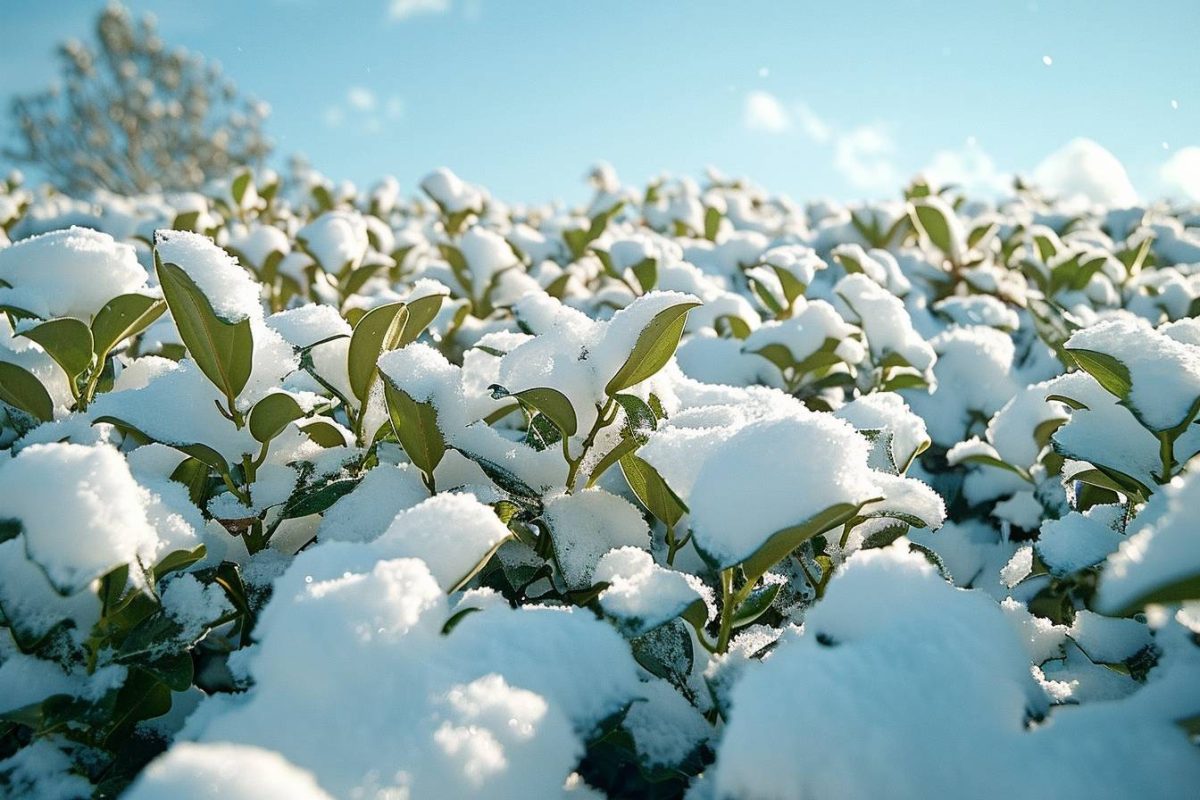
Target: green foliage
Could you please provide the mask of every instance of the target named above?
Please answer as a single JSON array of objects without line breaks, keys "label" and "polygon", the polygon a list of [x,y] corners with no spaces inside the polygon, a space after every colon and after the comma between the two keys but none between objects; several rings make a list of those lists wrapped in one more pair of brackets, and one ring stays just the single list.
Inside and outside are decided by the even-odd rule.
[{"label": "green foliage", "polygon": [[156,252],[155,263],[166,302],[181,338],[189,354],[204,374],[225,396],[230,414],[234,411],[236,399],[248,381],[252,369],[253,341],[249,318],[231,322],[218,316],[207,298],[183,268],[171,263],[164,263]]}]

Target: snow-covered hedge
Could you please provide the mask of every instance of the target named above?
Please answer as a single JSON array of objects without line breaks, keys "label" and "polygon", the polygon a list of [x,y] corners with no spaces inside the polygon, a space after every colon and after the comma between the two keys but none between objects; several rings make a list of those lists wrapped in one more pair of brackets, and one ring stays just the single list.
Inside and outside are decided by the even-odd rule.
[{"label": "snow-covered hedge", "polygon": [[1200,479],[1200,211],[1173,207],[1066,209],[1028,189],[994,207],[915,181],[895,203],[803,206],[718,175],[631,188],[601,167],[588,208],[508,206],[443,169],[421,181],[422,197],[402,199],[393,180],[369,190],[241,173],[203,195],[75,200],[8,182],[0,190],[0,796],[57,798],[586,796],[723,798],[1195,796],[1200,776]]}]

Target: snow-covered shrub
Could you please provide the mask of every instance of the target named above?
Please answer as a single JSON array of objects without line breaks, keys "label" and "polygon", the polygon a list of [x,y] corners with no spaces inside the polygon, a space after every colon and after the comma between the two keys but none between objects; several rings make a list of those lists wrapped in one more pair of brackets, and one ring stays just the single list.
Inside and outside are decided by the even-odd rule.
[{"label": "snow-covered shrub", "polygon": [[1028,190],[991,207],[916,181],[895,202],[804,207],[721,175],[624,187],[610,167],[595,170],[593,201],[581,208],[509,206],[444,169],[430,174],[408,200],[392,179],[364,191],[308,173],[298,183],[244,170],[198,194],[79,201],[0,183],[0,794],[64,797],[264,796],[680,796],[721,798],[957,795],[1187,796],[1197,780],[1196,721],[1200,712],[1200,544],[1191,525],[1200,460],[1200,246],[1195,209],[1069,209]]}]

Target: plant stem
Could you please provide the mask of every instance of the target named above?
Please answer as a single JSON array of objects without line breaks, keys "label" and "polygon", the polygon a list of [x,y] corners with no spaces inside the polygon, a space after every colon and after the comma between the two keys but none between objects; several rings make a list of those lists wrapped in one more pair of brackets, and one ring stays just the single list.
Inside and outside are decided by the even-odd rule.
[{"label": "plant stem", "polygon": [[563,452],[569,466],[566,482],[566,490],[568,494],[573,493],[579,468],[593,445],[598,434],[603,428],[612,423],[616,415],[616,403],[614,398],[609,397],[604,406],[599,409],[595,422],[583,442],[580,454],[577,458],[571,459],[569,455],[569,445],[564,436]]},{"label": "plant stem", "polygon": [[728,568],[720,572],[722,599],[718,637],[716,645],[716,652],[722,654],[727,651],[732,629],[735,600],[733,590],[733,568]]}]

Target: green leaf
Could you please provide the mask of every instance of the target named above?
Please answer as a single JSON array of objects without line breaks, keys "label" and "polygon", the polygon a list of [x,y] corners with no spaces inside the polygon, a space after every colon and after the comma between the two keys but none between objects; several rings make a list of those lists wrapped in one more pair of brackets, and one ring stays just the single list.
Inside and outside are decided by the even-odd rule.
[{"label": "green leaf", "polygon": [[439,250],[449,265],[453,274],[468,297],[474,297],[474,288],[473,277],[469,266],[461,250],[451,244],[438,244]]},{"label": "green leaf", "polygon": [[449,635],[453,630],[464,618],[470,614],[482,610],[478,607],[472,606],[468,606],[457,611],[445,622],[441,630],[441,635]]},{"label": "green leaf", "polygon": [[[161,443],[178,450],[200,461],[216,470],[223,475],[229,475],[230,471],[228,463],[222,455],[214,449],[202,443],[186,443],[163,441]],[[95,418],[91,424],[107,423],[113,425],[128,434],[133,434],[139,439],[145,441],[156,441],[135,426],[115,416],[106,415]]]},{"label": "green leaf", "polygon": [[452,594],[464,588],[488,563],[504,543],[513,537],[511,533],[510,535],[497,542],[483,554],[473,567],[470,568],[466,574],[462,576],[452,585],[447,589],[447,594]]},{"label": "green leaf", "polygon": [[[1111,467],[1096,465],[1095,469],[1089,469],[1073,474],[1072,480],[1125,495],[1133,499],[1137,502],[1145,502],[1151,494],[1150,489],[1134,478]],[[1069,454],[1063,453],[1067,457],[1073,457]]]},{"label": "green leaf", "polygon": [[385,378],[384,385],[386,405],[393,430],[410,460],[427,476],[431,476],[443,457],[446,447],[444,438],[438,424],[437,410],[431,402],[419,402]]},{"label": "green leaf", "polygon": [[338,289],[341,296],[348,297],[358,292],[368,280],[386,265],[379,263],[362,266],[353,270],[339,282]]},{"label": "green leaf", "polygon": [[932,202],[913,202],[912,206],[915,214],[917,224],[935,246],[947,256],[955,250],[950,220],[946,217],[945,211]]},{"label": "green leaf", "polygon": [[1129,604],[1120,612],[1120,616],[1127,616],[1142,609],[1148,604],[1178,604],[1188,601],[1200,599],[1200,572],[1162,584],[1147,592]]},{"label": "green leaf", "polygon": [[61,318],[44,322],[19,334],[37,343],[57,362],[72,381],[92,364],[93,344],[91,329],[84,323],[74,318]]},{"label": "green leaf", "polygon": [[775,273],[780,282],[781,287],[784,293],[784,297],[789,307],[800,297],[804,294],[806,287],[793,273],[786,269],[779,267],[772,267],[773,272]]},{"label": "green leaf", "polygon": [[620,459],[620,466],[630,487],[641,502],[654,516],[669,527],[673,527],[688,510],[687,506],[675,493],[652,465],[631,452]]},{"label": "green leaf", "polygon": [[1122,400],[1127,400],[1132,387],[1131,377],[1128,368],[1116,358],[1108,354],[1085,349],[1067,348],[1067,352],[1081,368],[1093,377],[1107,391]]},{"label": "green leaf", "polygon": [[202,544],[190,550],[180,550],[172,551],[157,562],[153,568],[153,575],[156,582],[170,573],[185,569],[204,558],[206,554],[206,546]]},{"label": "green leaf", "polygon": [[652,408],[638,397],[634,395],[621,393],[613,396],[613,400],[620,406],[625,413],[625,427],[628,432],[639,437],[644,441],[648,431],[653,431],[657,429],[657,417]]},{"label": "green leaf", "polygon": [[332,480],[314,487],[290,498],[281,510],[280,519],[287,519],[298,518],[324,512],[338,500],[353,490],[359,484],[360,478],[345,478]]},{"label": "green leaf", "polygon": [[517,503],[526,507],[540,508],[541,503],[540,494],[526,483],[510,470],[488,459],[464,450],[458,450],[466,457],[475,462],[494,483]]},{"label": "green leaf", "polygon": [[973,249],[977,247],[986,240],[990,239],[999,229],[999,224],[995,222],[989,222],[974,227],[969,233],[967,241],[968,247]]},{"label": "green leaf", "polygon": [[633,639],[631,643],[631,651],[634,658],[642,667],[655,676],[669,681],[677,687],[686,687],[694,665],[694,648],[691,634],[682,621],[674,620],[668,624],[661,626]]},{"label": "green leaf", "polygon": [[643,293],[649,292],[653,290],[657,284],[658,276],[657,259],[648,257],[638,262],[630,268],[636,278]]},{"label": "green leaf", "polygon": [[344,435],[340,429],[331,423],[323,420],[319,420],[300,426],[302,431],[315,443],[325,448],[345,446],[346,442]]},{"label": "green leaf", "polygon": [[[849,503],[840,503],[830,507],[799,524],[782,529],[773,534],[751,555],[741,562],[747,581],[755,581],[803,543],[826,531],[845,524],[857,514],[861,506]],[[720,564],[720,569],[735,565],[732,564]]]},{"label": "green leaf", "polygon": [[782,372],[796,366],[796,362],[792,353],[786,346],[780,343],[770,343],[755,351],[748,351],[752,354],[760,356],[766,359]]},{"label": "green leaf", "polygon": [[732,315],[722,315],[716,319],[717,331],[723,336],[727,336],[726,331],[723,331],[721,326],[725,326],[728,332],[728,336],[741,340],[746,339],[752,331],[748,323],[740,317]]},{"label": "green leaf", "polygon": [[412,342],[416,341],[437,316],[446,297],[442,294],[432,294],[407,302],[408,315],[400,339],[399,346],[402,347]]},{"label": "green leaf", "polygon": [[164,301],[138,294],[125,294],[114,298],[104,305],[92,320],[91,330],[94,352],[100,360],[122,341],[141,332],[165,312],[168,307]]},{"label": "green leaf", "polygon": [[23,368],[9,362],[0,361],[0,400],[44,422],[52,421],[53,417],[53,402],[47,391],[35,376]]},{"label": "green leaf", "polygon": [[231,195],[235,205],[240,207],[244,197],[250,185],[251,177],[249,170],[240,174],[232,180],[231,191]]},{"label": "green leaf", "polygon": [[666,365],[676,350],[684,328],[687,312],[701,304],[689,301],[677,304],[658,313],[640,333],[632,351],[621,367],[605,387],[606,394],[611,396],[651,377]]},{"label": "green leaf", "polygon": [[780,583],[771,583],[753,590],[747,598],[735,611],[732,623],[732,627],[736,629],[751,624],[767,611],[778,594],[781,587]]},{"label": "green leaf", "polygon": [[563,438],[562,430],[546,415],[541,413],[534,412],[528,424],[524,441],[536,450],[540,452],[560,442]]},{"label": "green leaf", "polygon": [[397,302],[373,308],[363,316],[354,327],[349,347],[347,365],[350,384],[355,397],[365,406],[372,386],[378,374],[377,364],[382,354],[401,346],[401,338],[407,322],[408,312],[404,303]]},{"label": "green leaf", "polygon": [[249,430],[256,441],[263,443],[270,441],[280,434],[289,424],[305,415],[303,410],[291,395],[281,391],[270,393],[257,402],[251,410],[248,419]]},{"label": "green leaf", "polygon": [[717,208],[710,207],[705,210],[704,225],[704,237],[710,241],[715,241],[720,225],[722,218],[721,212]]},{"label": "green leaf", "polygon": [[199,368],[225,396],[231,405],[246,385],[252,369],[253,341],[249,318],[234,323],[222,319],[214,312],[209,301],[185,271],[176,264],[161,261],[156,251],[155,256],[156,268],[166,301],[183,343]]},{"label": "green leaf", "polygon": [[577,417],[569,399],[558,390],[547,387],[533,388],[514,393],[497,384],[489,386],[493,399],[512,397],[516,399],[524,406],[534,409],[547,417],[566,436],[574,436],[577,431]]},{"label": "green leaf", "polygon": [[997,457],[985,454],[974,454],[969,456],[962,458],[959,463],[984,465],[999,468],[1017,475],[1024,480],[1033,483],[1032,479],[1024,469],[1010,464]]},{"label": "green leaf", "polygon": [[199,219],[200,211],[188,211],[176,215],[171,226],[173,230],[190,231],[195,231],[195,227]]}]

